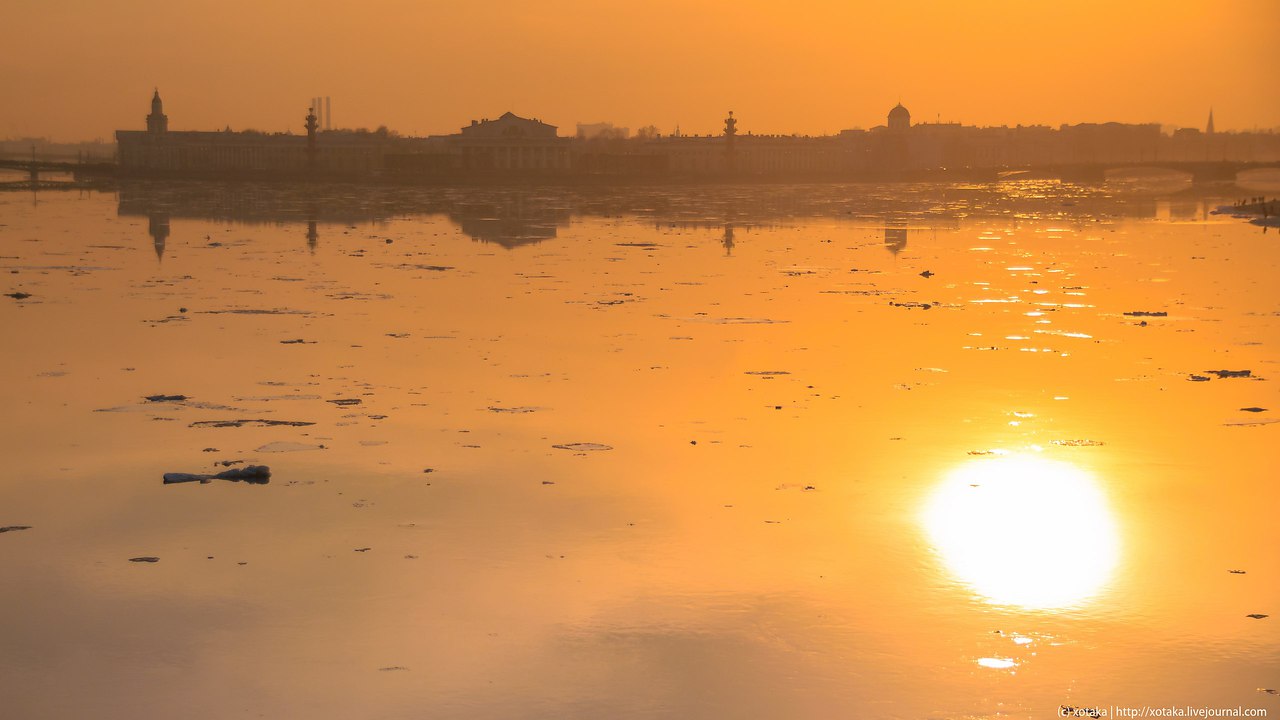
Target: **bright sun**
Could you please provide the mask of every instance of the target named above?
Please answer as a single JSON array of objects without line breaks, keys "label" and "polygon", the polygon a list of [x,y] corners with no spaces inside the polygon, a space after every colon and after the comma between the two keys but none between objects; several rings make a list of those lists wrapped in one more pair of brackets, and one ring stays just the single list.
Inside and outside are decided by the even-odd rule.
[{"label": "bright sun", "polygon": [[1117,528],[1102,492],[1089,474],[1071,465],[1032,457],[1012,456],[972,462],[950,473],[929,499],[922,516],[926,530],[950,570],[978,593],[996,604],[1015,605],[1033,609],[1053,609],[1076,604],[1095,594],[1109,578],[1118,560],[1119,544]]}]

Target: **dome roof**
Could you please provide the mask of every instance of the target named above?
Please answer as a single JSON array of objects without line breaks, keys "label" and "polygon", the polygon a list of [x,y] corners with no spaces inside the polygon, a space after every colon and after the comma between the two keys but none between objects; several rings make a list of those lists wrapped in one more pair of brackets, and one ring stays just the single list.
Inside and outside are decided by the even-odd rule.
[{"label": "dome roof", "polygon": [[887,125],[890,130],[907,130],[910,126],[910,112],[899,102],[888,114]]}]

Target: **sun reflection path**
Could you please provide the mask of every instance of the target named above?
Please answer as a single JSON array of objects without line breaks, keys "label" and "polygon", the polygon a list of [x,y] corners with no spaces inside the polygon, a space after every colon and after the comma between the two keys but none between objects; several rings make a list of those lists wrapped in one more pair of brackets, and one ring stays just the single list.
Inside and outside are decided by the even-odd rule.
[{"label": "sun reflection path", "polygon": [[1035,609],[1054,609],[1076,605],[1096,595],[1112,574],[1119,557],[1118,529],[1103,493],[1091,475],[1071,465],[1030,456],[1011,456],[973,461],[951,472],[928,500],[922,516],[926,531],[952,573],[992,603]]}]

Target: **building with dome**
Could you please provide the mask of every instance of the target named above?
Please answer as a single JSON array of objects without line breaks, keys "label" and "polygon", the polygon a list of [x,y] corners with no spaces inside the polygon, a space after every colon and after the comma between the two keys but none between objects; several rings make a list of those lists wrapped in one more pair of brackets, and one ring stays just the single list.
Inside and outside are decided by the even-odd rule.
[{"label": "building with dome", "polygon": [[887,118],[887,126],[890,131],[907,131],[910,127],[910,112],[899,102],[896,106],[889,111]]},{"label": "building with dome", "polygon": [[730,112],[720,133],[698,135],[653,133],[635,137],[560,137],[556,126],[508,112],[493,120],[476,120],[452,134],[408,138],[387,130],[321,129],[314,104],[305,119],[305,132],[199,131],[172,130],[160,96],[156,90],[143,129],[116,131],[119,173],[126,177],[177,177],[247,179],[330,179],[422,183],[478,182],[564,178],[595,181],[614,177],[689,178],[888,179],[953,176],[994,177],[1002,171],[1129,163],[1230,161],[1275,162],[1280,158],[1280,133],[1237,133],[1187,128],[1166,137],[1158,124],[1087,123],[1059,126],[976,127],[938,120],[912,123],[910,111],[899,102],[888,112],[886,124],[867,129],[852,128],[833,135],[758,134],[740,128],[739,119]]}]

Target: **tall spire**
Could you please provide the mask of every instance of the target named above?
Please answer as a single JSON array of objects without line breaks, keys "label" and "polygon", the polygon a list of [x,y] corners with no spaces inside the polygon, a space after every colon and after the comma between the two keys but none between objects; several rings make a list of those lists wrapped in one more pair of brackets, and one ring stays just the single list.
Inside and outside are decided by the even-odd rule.
[{"label": "tall spire", "polygon": [[1209,113],[1206,129],[1205,133],[1211,135],[1215,133],[1214,119],[1213,114],[1213,110],[1211,106]]},{"label": "tall spire", "polygon": [[146,121],[148,132],[155,134],[167,132],[167,117],[163,112],[163,108],[162,101],[156,87],[151,102],[151,113],[147,116]]}]

